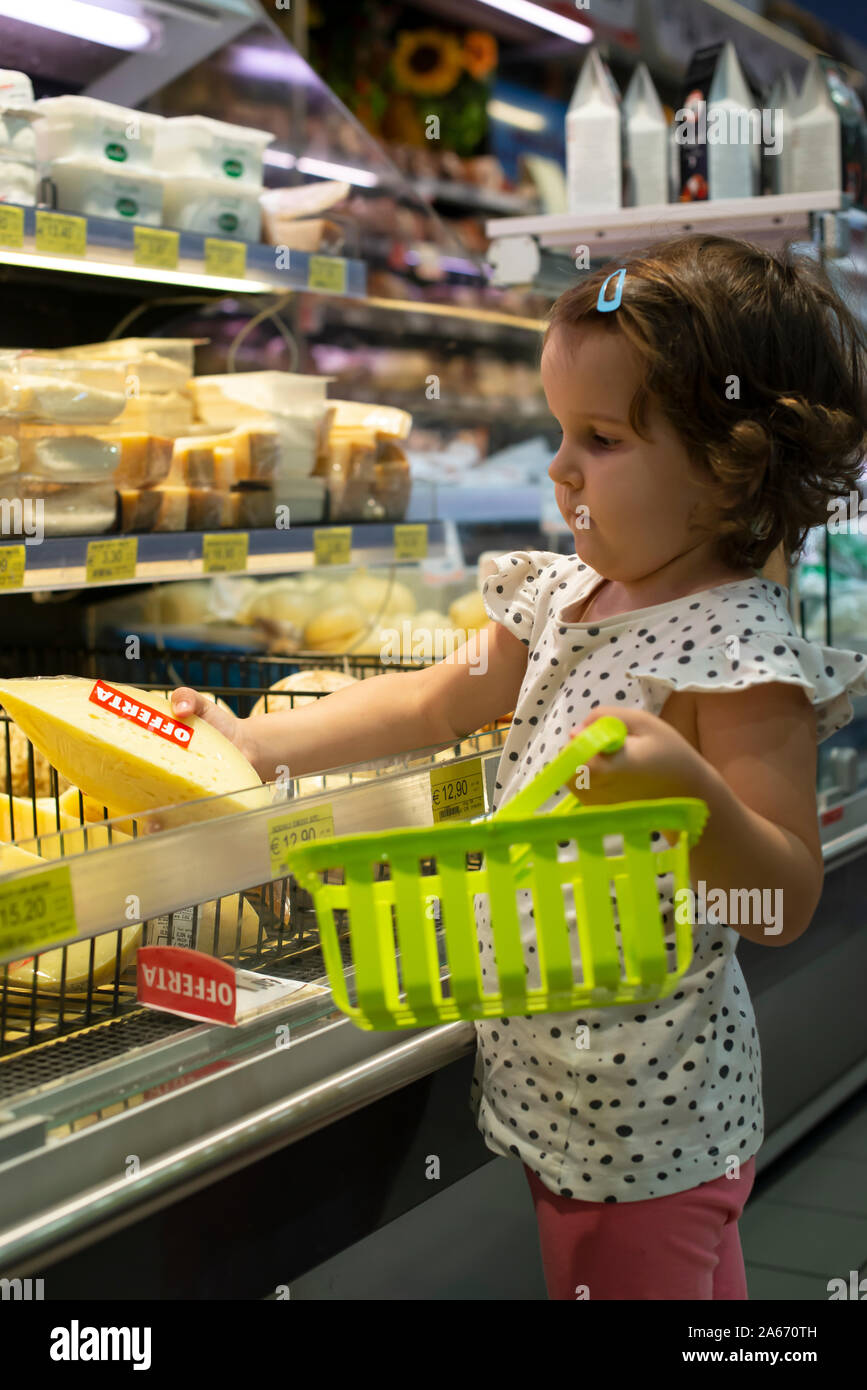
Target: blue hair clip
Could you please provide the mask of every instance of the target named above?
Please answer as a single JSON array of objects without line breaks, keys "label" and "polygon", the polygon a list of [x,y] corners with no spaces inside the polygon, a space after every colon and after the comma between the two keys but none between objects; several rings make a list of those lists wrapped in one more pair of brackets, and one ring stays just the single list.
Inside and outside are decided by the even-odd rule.
[{"label": "blue hair clip", "polygon": [[[599,291],[596,308],[600,312],[610,312],[615,310],[621,305],[622,289],[626,273],[626,266],[608,275]],[[613,299],[606,302],[604,297],[608,285],[614,277],[619,277],[615,290]]]}]

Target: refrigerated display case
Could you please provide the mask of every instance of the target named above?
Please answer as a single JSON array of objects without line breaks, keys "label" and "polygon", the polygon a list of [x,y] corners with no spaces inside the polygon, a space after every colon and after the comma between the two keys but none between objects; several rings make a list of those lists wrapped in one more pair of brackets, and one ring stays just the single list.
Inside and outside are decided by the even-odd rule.
[{"label": "refrigerated display case", "polygon": [[[466,1192],[493,1192],[502,1170],[475,1130],[467,1102],[474,1031],[469,1023],[405,1034],[362,1033],[333,1008],[311,903],[288,873],[274,875],[268,827],[277,815],[330,816],[336,831],[433,825],[431,769],[447,767],[456,779],[478,760],[488,809],[504,729],[484,730],[456,745],[324,772],[274,789],[278,801],[166,832],[102,817],[91,821],[5,720],[0,725],[0,817],[17,843],[70,870],[77,941],[53,939],[29,962],[7,948],[0,957],[0,1274],[46,1276],[49,1297],[283,1297],[315,1269],[339,1263],[375,1234],[394,1252],[403,1218],[413,1216],[416,1262],[439,1249],[437,1228]],[[86,72],[89,92],[166,115],[200,113],[279,132],[266,168],[269,187],[309,185],[321,178],[355,180],[326,246],[290,252],[288,267],[276,267],[273,246],[247,244],[244,275],[214,275],[204,260],[204,237],[182,232],[176,270],[136,267],[132,228],[88,218],[88,255],[78,267],[35,255],[35,210],[24,210],[22,248],[0,250],[10,275],[7,334],[47,348],[129,330],[208,338],[196,363],[202,374],[261,366],[339,376],[339,396],[382,399],[413,412],[416,479],[407,521],[426,526],[427,563],[439,562],[457,590],[470,588],[479,552],[560,544],[545,530],[538,483],[553,434],[533,376],[545,309],[563,280],[559,272],[539,291],[490,286],[481,265],[450,241],[436,217],[261,16],[253,20],[238,7],[209,47],[195,26],[172,60],[180,81],[166,87],[166,66],[147,54]],[[782,954],[739,944],[763,1038],[767,1134],[761,1168],[863,1082],[867,1037],[856,986],[867,961],[863,916],[867,805],[863,707],[820,764],[819,794],[827,882],[813,928]],[[192,682],[244,715],[283,675],[327,666],[366,679],[383,669],[374,656],[279,653],[224,625],[176,632],[118,621],[109,631],[95,613],[90,537],[50,539],[28,556],[17,595],[4,592],[2,675],[79,674],[161,690]],[[142,939],[196,948],[273,983],[267,1007],[233,1029],[143,1008],[136,996],[132,958]],[[203,574],[203,535],[142,536],[127,588]],[[275,539],[274,531],[250,531],[243,577],[303,572],[317,563],[317,527],[297,527]],[[812,592],[802,571],[803,631],[812,637],[817,620],[847,647],[861,639],[835,630],[841,602],[867,587],[842,588],[832,562]],[[399,558],[393,524],[351,523],[351,560],[393,567]],[[814,207],[769,208],[746,211],[744,234],[806,234]],[[455,1248],[413,1290],[438,1297],[469,1256]],[[536,1261],[535,1233],[507,1211],[502,1230],[510,1255]],[[503,1245],[488,1244],[476,1258],[477,1297],[495,1289]],[[443,487],[441,476],[482,481],[490,454],[501,454],[493,488]],[[0,876],[0,911],[14,900],[3,893],[43,870],[17,869]],[[82,335],[82,285],[88,286],[88,334]],[[640,233],[622,217],[616,231],[630,242]],[[117,572],[102,581],[106,597],[119,595]],[[140,637],[138,655],[127,658],[125,636]],[[801,1010],[813,1020],[810,1031],[792,1027]],[[598,257],[613,244],[599,227]],[[321,698],[313,686],[289,698]]]}]

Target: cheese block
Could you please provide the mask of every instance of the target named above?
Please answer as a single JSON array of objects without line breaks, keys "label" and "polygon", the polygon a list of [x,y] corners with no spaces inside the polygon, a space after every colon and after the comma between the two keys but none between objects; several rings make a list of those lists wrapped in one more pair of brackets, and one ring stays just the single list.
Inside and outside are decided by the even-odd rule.
[{"label": "cheese block", "polygon": [[124,338],[57,350],[56,356],[83,361],[111,362],[121,365],[127,376],[133,375],[138,379],[140,392],[165,392],[183,389],[192,375],[194,347],[197,343],[206,340],[180,339]]},{"label": "cheese block", "polygon": [[193,406],[191,398],[184,392],[177,391],[158,393],[144,391],[126,399],[122,412],[116,420],[122,431],[145,432],[160,435],[176,435],[186,433],[193,420]]},{"label": "cheese block", "polygon": [[226,510],[226,494],[215,489],[190,487],[188,491],[189,495],[187,525],[187,529],[194,531],[209,531],[221,528]]},{"label": "cheese block", "polygon": [[77,382],[47,375],[0,372],[0,412],[22,419],[37,419],[59,423],[109,423],[125,410],[126,399],[123,393],[85,386]]},{"label": "cheese block", "polygon": [[157,514],[152,529],[157,532],[169,532],[182,531],[187,528],[190,500],[190,489],[185,486],[172,486],[164,484],[152,489],[159,497]]},{"label": "cheese block", "polygon": [[172,484],[209,488],[215,485],[215,472],[214,447],[211,440],[193,437],[177,437],[174,442],[171,463],[168,478]]},{"label": "cheese block", "polygon": [[34,742],[72,784],[99,803],[126,815],[219,796],[217,805],[206,800],[176,816],[162,815],[159,820],[166,826],[252,808],[255,799],[227,796],[262,784],[257,774],[237,748],[208,723],[196,717],[179,722],[166,698],[130,687],[75,677],[0,680],[0,701]]},{"label": "cheese block", "polygon": [[148,532],[155,529],[163,504],[161,493],[157,489],[120,487],[119,491],[120,505],[120,530],[124,533]]},{"label": "cheese block", "polygon": [[63,796],[67,796],[71,788],[56,801],[53,797],[35,797],[3,796],[0,800],[0,841],[24,840],[74,827],[79,824],[78,816],[65,811],[62,804]]},{"label": "cheese block", "polygon": [[174,441],[168,437],[140,432],[136,433],[122,433],[111,436],[111,441],[118,451],[118,459],[114,474],[115,482],[121,487],[140,488],[152,486],[165,480],[168,475],[171,463]]},{"label": "cheese block", "polygon": [[250,529],[260,529],[273,528],[275,523],[276,509],[274,490],[270,487],[261,487],[254,484],[243,484],[236,487],[231,494],[232,500],[232,517],[238,519],[233,524]]},{"label": "cheese block", "polygon": [[326,608],[307,624],[304,634],[304,644],[312,650],[340,653],[346,650],[365,633],[369,625],[368,616],[360,609],[347,604],[342,604]]},{"label": "cheese block", "polygon": [[[90,981],[95,987],[114,980],[118,950],[120,946],[120,973],[131,963],[131,956],[141,943],[142,925],[136,924],[119,932],[113,931],[93,938],[93,962],[91,968],[91,939],[78,941],[66,947],[49,950],[36,957],[32,956],[10,963],[8,969],[9,984],[25,988],[34,988],[50,993],[59,993],[61,989],[70,994],[87,992]],[[35,867],[47,861],[42,857],[12,845],[0,844],[0,876],[27,868]]]}]

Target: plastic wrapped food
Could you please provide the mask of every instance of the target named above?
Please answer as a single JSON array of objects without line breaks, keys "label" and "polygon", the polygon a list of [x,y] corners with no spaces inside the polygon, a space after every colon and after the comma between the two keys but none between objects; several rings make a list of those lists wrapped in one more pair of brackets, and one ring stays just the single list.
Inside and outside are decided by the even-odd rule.
[{"label": "plastic wrapped food", "polygon": [[83,385],[72,377],[41,375],[7,370],[5,364],[0,370],[0,413],[15,418],[41,420],[51,423],[107,423],[115,419],[124,411],[127,401],[122,391],[104,390],[96,387]]}]

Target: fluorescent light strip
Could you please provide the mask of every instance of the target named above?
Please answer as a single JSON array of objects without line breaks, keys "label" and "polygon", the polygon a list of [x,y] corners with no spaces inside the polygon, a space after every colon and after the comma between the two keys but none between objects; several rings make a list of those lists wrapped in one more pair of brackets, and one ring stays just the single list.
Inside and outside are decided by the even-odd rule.
[{"label": "fluorescent light strip", "polygon": [[594,31],[588,26],[532,3],[528,0],[480,0],[485,4],[502,12],[580,44],[588,44],[593,42],[595,38]]},{"label": "fluorescent light strip", "polygon": [[379,183],[379,176],[371,171],[351,166],[346,166],[305,156],[297,157],[291,153],[277,150],[265,150],[264,162],[273,166],[287,169],[296,168],[299,172],[331,180],[335,179],[362,186],[372,187]]},{"label": "fluorescent light strip", "polygon": [[126,51],[136,51],[144,48],[151,42],[152,32],[148,25],[134,16],[80,0],[0,0],[0,16],[106,46]]},{"label": "fluorescent light strip", "polygon": [[492,119],[528,131],[542,131],[547,127],[548,121],[544,114],[495,98],[487,102],[487,114]]},{"label": "fluorescent light strip", "polygon": [[0,263],[39,269],[100,275],[112,278],[170,284],[184,287],[218,289],[234,292],[273,292],[279,285],[260,281],[156,269],[128,266],[114,263],[56,256],[46,256],[0,250]]}]

